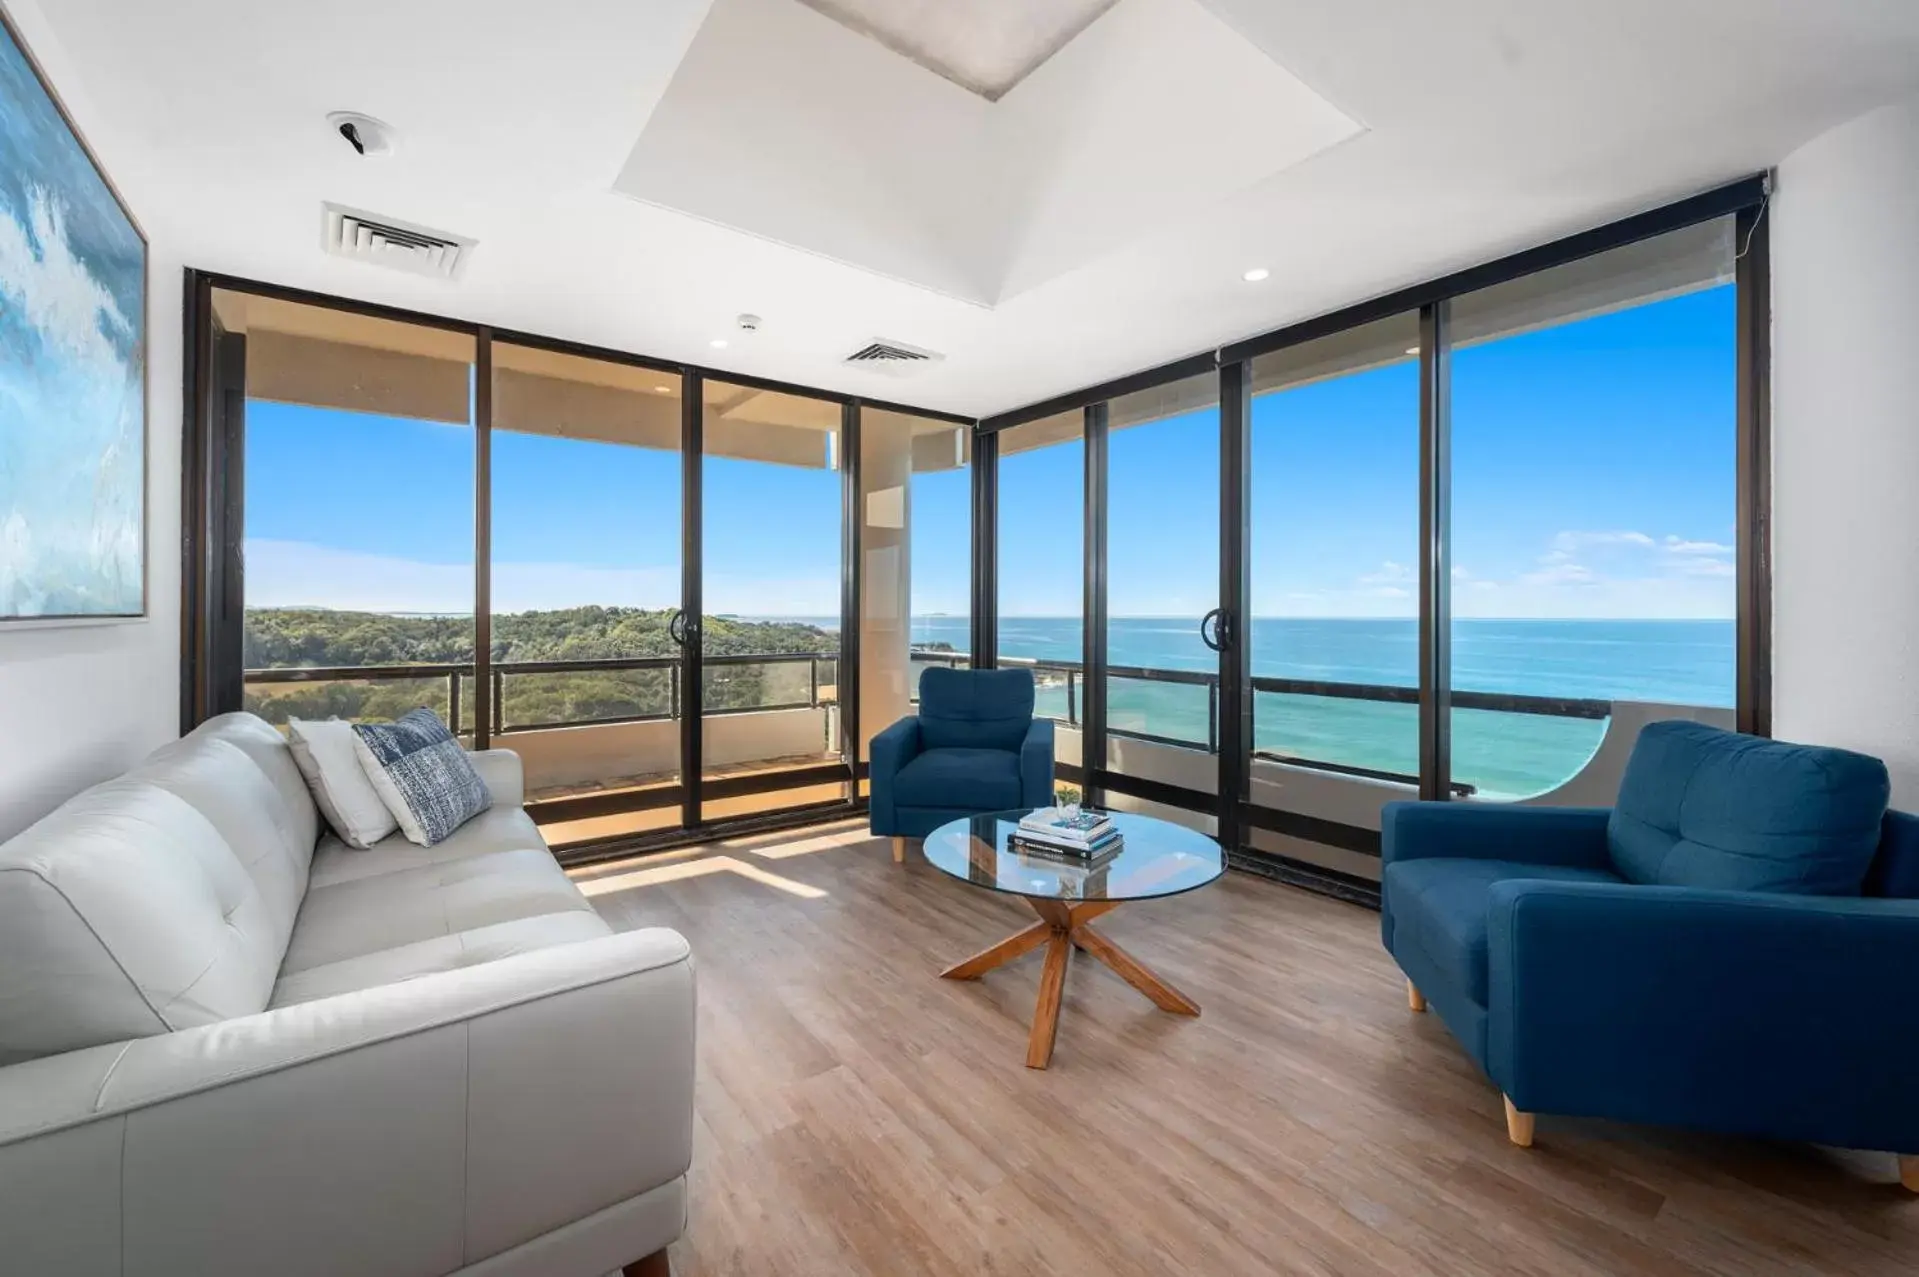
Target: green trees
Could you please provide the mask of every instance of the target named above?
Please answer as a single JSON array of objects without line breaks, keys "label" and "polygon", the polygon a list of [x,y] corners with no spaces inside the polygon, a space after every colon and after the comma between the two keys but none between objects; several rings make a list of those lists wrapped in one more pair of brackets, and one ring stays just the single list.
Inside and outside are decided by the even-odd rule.
[{"label": "green trees", "polygon": [[[249,609],[246,615],[243,659],[247,668],[390,666],[414,664],[470,664],[474,655],[474,629],[471,617],[413,616],[314,609]],[[491,653],[496,663],[678,656],[680,650],[668,632],[671,611],[606,606],[496,615],[493,619]],[[670,714],[674,708],[672,670],[660,668],[506,674],[502,680],[502,717],[507,727],[565,724]],[[423,705],[449,716],[449,677],[247,685],[246,707],[276,723],[298,718],[385,719]],[[819,682],[831,688],[839,639],[831,632],[806,623],[715,617],[705,620],[703,650],[710,656],[820,653]],[[705,703],[710,710],[806,703],[813,692],[812,662],[783,663],[719,662],[706,667]],[[472,679],[462,678],[461,726],[471,729]]]}]

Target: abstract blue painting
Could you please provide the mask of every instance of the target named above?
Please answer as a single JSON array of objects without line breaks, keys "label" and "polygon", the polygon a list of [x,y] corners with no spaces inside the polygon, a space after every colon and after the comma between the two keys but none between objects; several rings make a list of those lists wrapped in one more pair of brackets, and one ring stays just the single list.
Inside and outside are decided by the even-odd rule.
[{"label": "abstract blue painting", "polygon": [[0,22],[0,620],[135,616],[145,614],[145,486],[146,244],[140,232],[70,125],[9,25]]}]

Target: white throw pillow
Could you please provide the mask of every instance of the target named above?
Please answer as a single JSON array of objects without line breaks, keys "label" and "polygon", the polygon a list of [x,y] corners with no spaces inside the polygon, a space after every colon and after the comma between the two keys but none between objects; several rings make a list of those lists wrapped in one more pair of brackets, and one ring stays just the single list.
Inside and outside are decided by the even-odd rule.
[{"label": "white throw pillow", "polygon": [[295,761],[328,823],[348,845],[364,849],[396,832],[398,824],[368,776],[360,760],[352,723],[335,719],[312,721],[294,719],[289,722],[289,737]]}]

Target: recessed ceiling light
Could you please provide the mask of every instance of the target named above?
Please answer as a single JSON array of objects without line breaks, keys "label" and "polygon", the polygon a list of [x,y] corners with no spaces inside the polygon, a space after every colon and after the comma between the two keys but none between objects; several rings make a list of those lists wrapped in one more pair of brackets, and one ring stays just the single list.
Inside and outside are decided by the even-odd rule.
[{"label": "recessed ceiling light", "polygon": [[709,345],[713,348],[718,349],[722,349],[727,347],[729,343],[726,338],[715,338],[710,341]]},{"label": "recessed ceiling light", "polygon": [[1271,275],[1269,269],[1264,267],[1256,267],[1243,272],[1242,279],[1246,282],[1254,283],[1263,281]]}]

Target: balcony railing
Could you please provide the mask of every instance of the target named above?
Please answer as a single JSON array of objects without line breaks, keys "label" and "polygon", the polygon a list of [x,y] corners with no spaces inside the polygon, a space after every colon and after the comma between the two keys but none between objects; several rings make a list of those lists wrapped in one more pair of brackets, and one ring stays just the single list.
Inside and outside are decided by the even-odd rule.
[{"label": "balcony railing", "polygon": [[[1207,701],[1206,734],[1204,741],[1108,725],[1108,735],[1219,753],[1219,676],[1215,672],[1118,665],[1107,666],[1108,679],[1204,687]],[[1452,708],[1603,721],[1613,714],[1610,700],[1456,690],[1451,695]],[[1251,681],[1254,692],[1417,706],[1420,692],[1414,687],[1254,675]],[[1077,728],[1080,684],[1084,677],[1083,662],[1002,656],[1000,666],[1031,668],[1042,687],[1065,685],[1065,716],[1058,721]],[[1417,784],[1417,775],[1267,750],[1255,750],[1255,758],[1344,775]],[[970,666],[970,654],[937,648],[911,650],[913,663]],[[1463,796],[1477,792],[1472,784],[1453,782],[1453,791]]]},{"label": "balcony railing", "polygon": [[[496,735],[579,726],[677,720],[682,714],[680,656],[493,662],[490,733]],[[708,716],[820,708],[835,703],[838,653],[790,652],[786,653],[706,655],[702,660]],[[448,722],[456,735],[470,732],[464,709],[470,702],[475,666],[469,662],[363,666],[310,666],[249,669],[242,676],[245,686],[326,683],[379,683],[444,680]],[[540,690],[512,684],[591,674],[612,675],[651,674],[622,690],[601,689],[601,710],[579,710],[559,718],[515,718],[510,708],[512,693]],[[740,703],[729,703],[728,689],[748,667],[770,667],[792,672],[777,680],[770,694]],[[823,696],[822,689],[833,689],[834,696]]]}]

